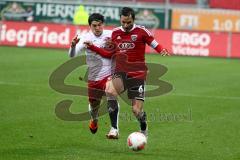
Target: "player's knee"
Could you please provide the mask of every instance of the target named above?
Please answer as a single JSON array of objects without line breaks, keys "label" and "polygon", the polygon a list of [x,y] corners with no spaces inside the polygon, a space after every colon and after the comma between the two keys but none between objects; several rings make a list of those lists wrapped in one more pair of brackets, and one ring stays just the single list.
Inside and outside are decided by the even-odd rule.
[{"label": "player's knee", "polygon": [[132,108],[132,112],[133,112],[135,116],[138,116],[141,112],[142,114],[143,108],[143,102],[138,100],[134,100],[133,103]]},{"label": "player's knee", "polygon": [[106,84],[105,93],[110,96],[117,96],[118,95],[117,92],[112,84],[112,82],[111,81],[107,81]]},{"label": "player's knee", "polygon": [[132,111],[135,116],[136,116],[140,114],[142,110],[140,109],[141,108],[135,105],[132,106]]},{"label": "player's knee", "polygon": [[95,99],[89,99],[89,102],[92,108],[96,108],[100,105],[100,101]]},{"label": "player's knee", "polygon": [[105,93],[108,95],[113,96],[117,96],[117,94],[115,90],[110,88],[106,89],[105,88]]}]

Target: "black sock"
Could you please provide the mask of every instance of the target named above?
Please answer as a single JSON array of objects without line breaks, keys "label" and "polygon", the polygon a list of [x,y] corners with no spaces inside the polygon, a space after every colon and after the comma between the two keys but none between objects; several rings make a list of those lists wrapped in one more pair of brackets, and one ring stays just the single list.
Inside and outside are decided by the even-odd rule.
[{"label": "black sock", "polygon": [[111,126],[115,128],[116,129],[119,127],[117,126],[118,120],[118,113],[119,109],[118,108],[118,104],[116,100],[108,100],[108,104],[107,106],[109,111],[109,115],[111,122]]},{"label": "black sock", "polygon": [[147,121],[146,123],[147,117],[146,112],[142,112],[137,116],[138,122],[139,120],[141,130],[144,131],[146,130],[147,126]]}]

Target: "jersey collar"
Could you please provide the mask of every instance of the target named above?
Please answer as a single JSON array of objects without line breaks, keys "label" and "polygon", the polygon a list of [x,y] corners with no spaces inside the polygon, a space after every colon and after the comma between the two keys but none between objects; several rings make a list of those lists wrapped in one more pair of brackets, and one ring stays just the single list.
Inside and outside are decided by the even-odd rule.
[{"label": "jersey collar", "polygon": [[100,36],[96,36],[91,30],[90,33],[90,34],[94,36],[95,37],[99,38],[102,37],[103,33],[104,35],[104,29],[102,33]]}]

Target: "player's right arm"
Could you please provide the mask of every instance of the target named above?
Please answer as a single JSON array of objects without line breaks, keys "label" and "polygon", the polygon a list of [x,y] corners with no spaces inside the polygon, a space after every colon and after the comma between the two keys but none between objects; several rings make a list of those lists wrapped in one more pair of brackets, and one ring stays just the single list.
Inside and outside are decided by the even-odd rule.
[{"label": "player's right arm", "polygon": [[98,47],[92,44],[89,44],[85,43],[87,46],[87,48],[95,52],[105,58],[111,58],[114,52],[115,51],[109,51],[105,49],[101,48]]},{"label": "player's right arm", "polygon": [[115,43],[114,43],[111,41],[107,41],[104,48],[102,48],[95,46],[93,43],[86,41],[84,43],[88,49],[89,49],[95,52],[105,58],[111,58],[112,56],[116,51],[116,47]]},{"label": "player's right arm", "polygon": [[84,42],[85,46],[86,47],[88,47],[86,48],[95,52],[95,53],[100,55],[101,56],[105,58],[111,58],[116,51],[117,49],[116,44],[115,44],[113,40],[112,42],[113,36],[113,34],[111,30],[109,33],[109,38],[108,36],[105,40],[105,43],[103,48],[98,47],[92,43],[90,43],[87,41]]},{"label": "player's right arm", "polygon": [[84,38],[79,39],[81,38],[77,37],[79,36],[77,35],[72,39],[70,48],[68,53],[69,55],[69,57],[74,57],[80,53],[84,48],[84,46],[83,42]]}]

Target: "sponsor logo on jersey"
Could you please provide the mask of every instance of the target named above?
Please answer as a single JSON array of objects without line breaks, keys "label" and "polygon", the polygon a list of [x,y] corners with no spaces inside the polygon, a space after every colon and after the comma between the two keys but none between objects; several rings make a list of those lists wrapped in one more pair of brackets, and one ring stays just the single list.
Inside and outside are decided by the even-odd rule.
[{"label": "sponsor logo on jersey", "polygon": [[132,41],[136,41],[137,39],[137,35],[131,35],[131,37]]},{"label": "sponsor logo on jersey", "polygon": [[123,43],[119,43],[118,47],[121,49],[132,49],[136,46],[135,45],[134,43],[125,42]]}]

